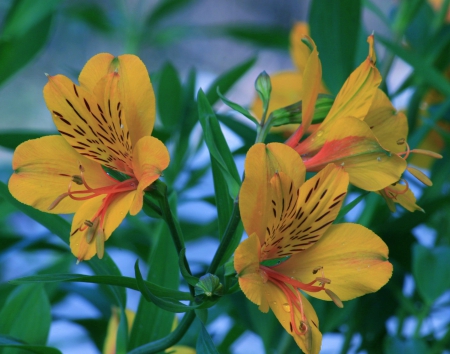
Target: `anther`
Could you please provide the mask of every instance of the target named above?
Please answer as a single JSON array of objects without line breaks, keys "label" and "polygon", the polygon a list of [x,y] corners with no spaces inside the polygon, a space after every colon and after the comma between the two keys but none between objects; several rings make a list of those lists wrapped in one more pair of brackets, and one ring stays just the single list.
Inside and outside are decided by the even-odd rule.
[{"label": "anther", "polygon": [[313,274],[317,274],[318,271],[323,269],[323,266],[319,266],[315,268],[314,268],[312,272]]},{"label": "anther", "polygon": [[85,219],[84,224],[89,227],[93,227],[93,225],[94,225],[92,221],[88,220],[86,220]]},{"label": "anther", "polygon": [[86,239],[86,241],[89,245],[93,240],[95,235],[96,235],[99,224],[99,218],[95,218],[93,222],[88,222],[87,224],[85,220],[85,225],[89,226],[88,227],[88,228],[85,235]]},{"label": "anther", "polygon": [[333,292],[329,289],[326,288],[324,289],[326,293],[335,304],[337,307],[341,308],[345,307],[344,306],[342,302],[338,296]]},{"label": "anther", "polygon": [[85,170],[83,166],[81,164],[80,162],[79,167],[80,172],[85,172]]},{"label": "anther", "polygon": [[318,277],[317,276],[316,281],[319,282],[319,285],[322,286],[325,284],[330,284],[331,282],[331,280],[327,278],[323,277]]},{"label": "anther", "polygon": [[72,182],[76,183],[78,185],[83,185],[83,180],[81,176],[79,175],[73,175],[72,178]]}]

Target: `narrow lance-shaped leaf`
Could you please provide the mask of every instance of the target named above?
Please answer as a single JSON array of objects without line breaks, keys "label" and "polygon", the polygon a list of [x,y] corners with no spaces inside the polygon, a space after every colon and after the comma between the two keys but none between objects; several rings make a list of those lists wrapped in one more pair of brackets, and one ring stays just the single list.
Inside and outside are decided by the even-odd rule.
[{"label": "narrow lance-shaped leaf", "polygon": [[[130,277],[105,275],[103,276],[92,276],[80,274],[43,274],[15,279],[10,281],[11,284],[38,283],[69,282],[78,282],[104,284],[118,286],[135,290],[139,290],[135,279]],[[152,293],[159,297],[166,297],[178,300],[191,300],[193,299],[190,293],[169,289],[158,285],[148,281],[144,281],[145,286],[150,289]]]},{"label": "narrow lance-shaped leaf", "polygon": [[172,312],[180,313],[185,312],[199,308],[202,305],[185,305],[175,300],[168,298],[159,297],[152,293],[146,286],[139,269],[138,259],[135,264],[135,268],[136,282],[139,289],[144,297],[147,301],[152,302],[159,307],[167,311]]},{"label": "narrow lance-shaped leaf", "polygon": [[233,157],[221,130],[219,123],[210,105],[206,96],[200,88],[198,95],[198,99],[199,119],[203,129],[205,140],[211,156],[217,163],[227,184],[230,195],[233,199],[237,196],[240,184],[240,178]]},{"label": "narrow lance-shaped leaf", "polygon": [[215,104],[219,100],[219,96],[217,92],[217,87],[219,87],[222,94],[226,94],[231,87],[251,68],[256,61],[256,58],[252,58],[248,60],[224,73],[215,80],[207,91],[206,96],[208,100],[211,104]]},{"label": "narrow lance-shaped leaf", "polygon": [[[148,256],[148,269],[147,280],[150,282],[161,285],[167,288],[177,289],[179,285],[179,277],[177,257],[175,249],[167,238],[169,231],[167,225],[161,221],[154,227],[152,227],[152,246]],[[152,303],[141,297],[133,324],[128,347],[128,351],[151,341],[155,341],[168,335],[171,331],[174,320],[174,314],[164,310]],[[172,198],[174,205],[176,199]],[[152,317],[152,322],[147,320]]]}]

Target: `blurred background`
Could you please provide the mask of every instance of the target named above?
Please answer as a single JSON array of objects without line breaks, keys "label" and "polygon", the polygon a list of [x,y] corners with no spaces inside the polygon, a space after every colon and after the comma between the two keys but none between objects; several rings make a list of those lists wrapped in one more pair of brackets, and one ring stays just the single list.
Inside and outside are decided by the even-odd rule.
[{"label": "blurred background", "polygon": [[[179,213],[187,243],[187,257],[195,273],[203,274],[218,244],[217,217],[209,155],[204,143],[195,105],[196,91],[202,87],[215,109],[241,175],[245,153],[254,141],[254,128],[220,102],[214,88],[219,82],[223,95],[245,107],[250,107],[255,97],[254,82],[260,72],[273,73],[296,70],[289,54],[289,34],[296,21],[309,22],[311,36],[316,41],[324,69],[324,80],[332,94],[336,94],[346,78],[367,56],[367,35],[375,33],[379,68],[385,80],[383,87],[397,109],[406,111],[410,128],[408,144],[413,148],[425,148],[441,153],[445,158],[439,161],[414,157],[411,161],[433,180],[435,186],[427,188],[407,176],[420,205],[426,212],[408,212],[400,207],[392,214],[381,197],[373,193],[367,196],[347,215],[347,220],[361,223],[379,234],[388,245],[395,270],[392,280],[379,292],[346,303],[343,310],[324,302],[314,301],[324,335],[323,353],[450,353],[450,238],[449,231],[450,194],[448,152],[450,109],[450,29],[447,12],[450,1],[392,1],[348,0],[332,4],[324,0],[303,1],[237,0],[135,0],[131,1],[3,0],[0,5],[0,181],[7,183],[10,175],[13,149],[23,141],[57,132],[42,96],[42,90],[47,80],[44,74],[64,74],[74,81],[88,59],[100,52],[136,54],[144,61],[151,76],[157,99],[158,119],[154,134],[169,146],[173,162],[164,179],[177,195]],[[18,314],[6,322],[5,315],[16,297],[34,293],[7,282],[13,278],[46,273],[96,273],[88,264],[77,265],[68,248],[54,232],[49,232],[39,217],[26,216],[4,195],[0,194],[0,332],[31,343],[59,348],[63,353],[98,353],[104,351],[104,339],[114,303],[104,288],[92,284],[66,283],[45,285],[42,298],[29,305],[48,308],[45,328],[38,339],[22,333],[17,323],[40,320],[34,312]],[[208,330],[220,353],[291,353],[294,347],[272,315],[263,315],[241,293],[223,298],[209,313]],[[150,252],[158,245],[151,239],[158,221],[143,215],[127,219],[107,243],[107,250],[123,275],[134,277],[134,263],[137,257],[152,270],[161,266],[148,261]],[[136,312],[142,300],[139,291],[127,290],[126,306]],[[183,339],[184,343],[195,348],[196,326]],[[268,140],[281,142],[285,137],[273,133]],[[362,195],[355,187],[350,194],[350,201]],[[136,339],[129,349],[141,343]]]}]

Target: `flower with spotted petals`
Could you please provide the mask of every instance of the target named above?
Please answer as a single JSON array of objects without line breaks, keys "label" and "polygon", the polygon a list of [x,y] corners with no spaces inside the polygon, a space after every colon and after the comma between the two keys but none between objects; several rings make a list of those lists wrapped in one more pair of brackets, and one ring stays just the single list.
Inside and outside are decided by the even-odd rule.
[{"label": "flower with spotted petals", "polygon": [[[139,58],[133,55],[124,55],[117,57],[104,53],[95,56],[88,61],[79,76],[79,86],[63,75],[48,76],[49,81],[44,88],[44,97],[60,135],[41,138],[27,141],[17,147],[12,161],[14,172],[9,181],[9,190],[16,199],[39,210],[52,213],[74,213],[70,238],[71,251],[80,260],[87,260],[97,253],[100,259],[104,253],[104,243],[128,213],[135,215],[142,209],[144,190],[158,178],[169,163],[169,154],[163,143],[150,135],[155,121],[155,97],[146,67]],[[119,176],[119,180],[112,177],[114,171]]]},{"label": "flower with spotted petals", "polygon": [[386,244],[374,233],[362,226],[348,223],[333,225],[346,194],[350,177],[341,167],[330,163],[316,175],[305,182],[305,167],[299,155],[291,148],[282,144],[274,143],[268,145],[256,144],[248,152],[245,164],[245,179],[240,190],[239,203],[243,225],[249,237],[240,244],[235,252],[234,263],[241,288],[248,299],[258,305],[261,312],[267,312],[270,308],[285,329],[305,353],[319,353],[322,336],[319,329],[319,321],[313,308],[303,293],[324,300],[331,300],[341,308],[343,300],[348,300],[377,290],[388,281],[392,273],[392,265],[388,261],[388,250]]}]

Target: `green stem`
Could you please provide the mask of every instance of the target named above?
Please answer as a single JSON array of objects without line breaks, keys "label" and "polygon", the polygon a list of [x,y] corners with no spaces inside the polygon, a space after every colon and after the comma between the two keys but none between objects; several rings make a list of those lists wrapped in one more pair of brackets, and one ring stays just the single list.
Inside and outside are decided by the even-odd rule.
[{"label": "green stem", "polygon": [[291,349],[292,337],[287,331],[283,331],[281,337],[279,341],[279,344],[277,348],[276,353],[281,354],[286,354],[291,352]]},{"label": "green stem", "polygon": [[188,311],[184,316],[175,330],[165,337],[150,343],[141,346],[129,352],[128,354],[149,354],[158,353],[174,345],[179,342],[189,328],[193,321],[195,317],[195,311]]},{"label": "green stem", "polygon": [[208,269],[207,273],[214,274],[217,270],[223,259],[224,255],[225,255],[230,244],[241,219],[240,216],[238,198],[236,198],[233,207],[232,214],[226,228],[220,244]]},{"label": "green stem", "polygon": [[448,329],[445,335],[439,340],[435,342],[430,351],[429,354],[440,354],[444,352],[450,342],[450,329]]},{"label": "green stem", "polygon": [[341,354],[345,354],[348,353],[349,349],[350,349],[351,341],[353,337],[355,331],[354,330],[354,322],[351,322],[347,331],[345,334],[345,337],[343,345],[340,352]]},{"label": "green stem", "polygon": [[429,314],[430,306],[425,304],[424,305],[424,306],[420,313],[418,317],[418,321],[414,332],[414,338],[420,338],[420,330],[422,326],[422,324],[424,320],[428,315]]},{"label": "green stem", "polygon": [[[174,243],[178,254],[180,254],[185,248],[184,238],[182,234],[181,228],[178,221],[174,216],[170,208],[167,193],[167,188],[164,184],[163,196],[159,199],[162,216],[166,223],[168,227]],[[187,261],[186,257],[184,257],[184,261],[185,267],[188,273],[192,275],[189,264]],[[194,295],[194,287],[189,284],[189,288],[192,295]]]}]

